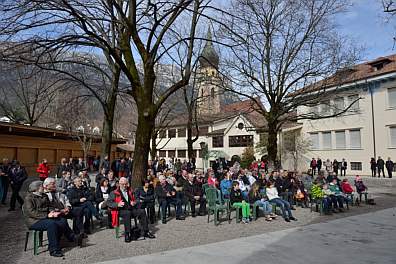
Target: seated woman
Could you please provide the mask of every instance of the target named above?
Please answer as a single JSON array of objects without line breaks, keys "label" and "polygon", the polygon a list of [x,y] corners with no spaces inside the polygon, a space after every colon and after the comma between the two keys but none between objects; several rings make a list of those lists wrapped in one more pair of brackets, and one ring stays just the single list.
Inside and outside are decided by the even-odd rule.
[{"label": "seated woman", "polygon": [[[108,198],[111,191],[112,191],[110,187],[109,186],[108,179],[104,178],[100,181],[98,188],[96,189],[95,198],[96,204],[99,211],[107,210],[109,209],[107,203]],[[109,228],[112,228],[111,221],[111,215],[108,211],[108,223],[107,223]]]},{"label": "seated woman", "polygon": [[342,192],[337,184],[337,180],[335,177],[332,182],[329,184],[329,188],[331,192],[330,198],[333,199],[333,204],[334,208],[332,209],[337,209],[340,211],[338,212],[343,212],[344,197]]},{"label": "seated woman", "polygon": [[308,195],[306,191],[305,186],[301,179],[299,178],[297,178],[295,185],[295,190],[294,197],[296,201],[297,202],[301,203],[301,207],[304,208],[304,207],[308,208]]},{"label": "seated woman", "polygon": [[268,198],[270,203],[274,203],[280,207],[282,211],[282,215],[285,220],[285,221],[290,222],[290,220],[292,220],[297,221],[297,220],[292,214],[291,210],[290,203],[280,198],[276,187],[274,181],[269,181],[267,185],[266,192]]},{"label": "seated woman", "polygon": [[151,224],[154,224],[155,218],[155,194],[154,189],[153,182],[147,179],[143,181],[143,186],[139,188],[135,191],[135,195],[140,204],[140,208],[145,209],[147,208],[147,212],[149,220]]},{"label": "seated woman", "polygon": [[[311,194],[312,200],[316,201],[321,200],[323,205],[323,210],[326,215],[330,215],[331,213],[330,211],[332,202],[329,196],[327,196],[322,188],[323,187],[316,181],[314,181],[311,187]],[[324,188],[328,189],[328,187],[326,183],[325,185],[323,185]]]},{"label": "seated woman", "polygon": [[219,183],[213,171],[214,170],[208,170],[208,178],[207,182],[209,186],[212,186],[217,188],[219,187]]},{"label": "seated woman", "polygon": [[243,200],[242,193],[239,187],[239,182],[235,181],[232,183],[232,187],[230,195],[230,201],[232,206],[238,210],[239,210],[240,207],[242,210],[242,222],[246,224],[250,222],[250,204]]},{"label": "seated woman", "polygon": [[266,222],[267,221],[272,221],[272,218],[276,218],[276,215],[272,213],[272,207],[268,201],[264,198],[265,196],[260,193],[260,186],[257,182],[252,185],[252,186],[251,190],[250,190],[248,195],[250,204],[254,204],[254,206],[258,205],[259,207],[263,209]]}]

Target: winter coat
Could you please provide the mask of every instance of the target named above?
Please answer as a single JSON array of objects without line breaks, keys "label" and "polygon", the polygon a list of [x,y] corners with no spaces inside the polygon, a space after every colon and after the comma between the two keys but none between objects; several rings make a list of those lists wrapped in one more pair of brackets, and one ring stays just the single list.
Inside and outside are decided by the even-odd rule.
[{"label": "winter coat", "polygon": [[[136,201],[135,196],[132,189],[131,188],[127,188],[126,192],[127,191],[129,203],[128,204],[122,194],[122,193],[119,187],[117,189],[110,193],[109,197],[107,201],[108,207],[109,207],[111,211],[112,221],[112,226],[115,227],[119,225],[119,210],[123,208],[125,209],[136,208],[136,205],[132,206],[130,203]],[[120,201],[124,201],[124,207],[118,207],[119,202],[122,202]]]},{"label": "winter coat", "polygon": [[232,188],[232,182],[231,180],[223,179],[220,183],[220,189],[223,196],[224,197],[229,197],[230,193],[230,189]]},{"label": "winter coat", "polygon": [[344,193],[346,194],[350,194],[354,191],[352,187],[349,182],[342,182],[341,184],[341,188]]},{"label": "winter coat", "polygon": [[18,167],[12,167],[9,171],[9,178],[11,182],[11,185],[14,185],[21,186],[23,183],[27,178],[27,173],[24,167],[20,166]]},{"label": "winter coat", "polygon": [[313,184],[311,187],[311,195],[313,199],[321,199],[325,196],[323,190],[319,184]]},{"label": "winter coat", "polygon": [[77,188],[74,186],[67,190],[67,196],[72,206],[80,206],[84,203],[79,202],[81,198],[86,198],[87,201],[94,201],[94,197],[89,188],[88,188],[83,185],[79,188]]},{"label": "winter coat", "polygon": [[239,189],[235,191],[234,189],[231,189],[230,196],[230,200],[231,204],[238,203],[242,202],[243,200],[241,189],[240,191]]},{"label": "winter coat", "polygon": [[49,211],[49,202],[48,198],[45,194],[39,195],[31,193],[28,193],[25,198],[23,206],[23,213],[26,225],[30,228],[33,224],[40,220],[45,219],[47,218]]},{"label": "winter coat", "polygon": [[39,174],[40,181],[41,180],[46,180],[44,179],[48,178],[50,169],[49,168],[48,164],[46,163],[40,163],[37,169],[36,168],[36,172],[40,173]]}]

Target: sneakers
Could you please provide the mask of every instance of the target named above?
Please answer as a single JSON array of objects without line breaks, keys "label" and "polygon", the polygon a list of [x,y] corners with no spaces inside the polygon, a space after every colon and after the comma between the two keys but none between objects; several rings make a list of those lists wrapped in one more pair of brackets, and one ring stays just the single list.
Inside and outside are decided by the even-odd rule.
[{"label": "sneakers", "polygon": [[248,224],[250,222],[248,218],[242,218],[242,222],[245,224]]}]

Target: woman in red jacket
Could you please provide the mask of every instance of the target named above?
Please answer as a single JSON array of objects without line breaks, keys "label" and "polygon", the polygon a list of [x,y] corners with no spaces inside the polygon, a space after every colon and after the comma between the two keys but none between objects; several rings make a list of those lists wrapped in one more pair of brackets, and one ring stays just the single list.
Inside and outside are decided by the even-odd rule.
[{"label": "woman in red jacket", "polygon": [[43,159],[36,171],[37,172],[39,173],[39,177],[41,181],[43,181],[47,178],[48,178],[50,171],[49,166],[46,159]]}]

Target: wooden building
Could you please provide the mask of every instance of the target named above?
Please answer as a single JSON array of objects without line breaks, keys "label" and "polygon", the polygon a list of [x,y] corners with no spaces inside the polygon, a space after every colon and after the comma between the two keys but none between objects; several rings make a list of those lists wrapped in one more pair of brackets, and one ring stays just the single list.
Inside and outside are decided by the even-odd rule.
[{"label": "wooden building", "polygon": [[[36,175],[36,168],[43,158],[47,159],[51,170],[51,176],[55,173],[56,167],[60,162],[61,158],[79,157],[83,157],[83,153],[81,145],[77,137],[70,134],[69,132],[60,130],[38,127],[10,123],[0,122],[0,159],[7,158],[10,160],[19,160],[23,166],[25,166],[30,176]],[[126,139],[115,138],[112,143],[112,154],[111,159],[132,155],[131,149],[125,150]],[[88,135],[92,140],[92,145],[86,156],[96,157],[100,155],[101,139],[100,135]],[[118,147],[119,144],[122,148]]]}]

